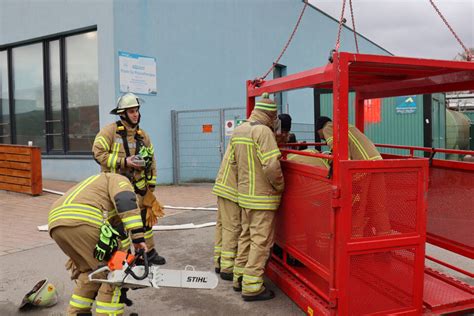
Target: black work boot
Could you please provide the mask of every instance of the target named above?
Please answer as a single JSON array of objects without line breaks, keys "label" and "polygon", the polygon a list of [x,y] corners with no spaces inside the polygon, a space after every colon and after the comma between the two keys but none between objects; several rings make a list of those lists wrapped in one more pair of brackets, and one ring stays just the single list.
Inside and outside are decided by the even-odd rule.
[{"label": "black work boot", "polygon": [[218,257],[217,262],[218,260],[219,267],[215,267],[215,272],[216,274],[220,274],[220,261],[221,257]]},{"label": "black work boot", "polygon": [[252,296],[250,295],[242,295],[243,300],[246,301],[261,301],[273,299],[275,297],[275,293],[271,290],[269,290],[265,288],[265,290],[261,293],[257,295]]},{"label": "black work boot", "polygon": [[236,292],[241,292],[242,290],[242,281],[243,277],[241,275],[239,278],[238,276],[238,281],[239,287],[237,287],[233,286],[233,290]]},{"label": "black work boot", "polygon": [[125,304],[127,306],[131,306],[133,305],[133,301],[129,299],[128,300],[127,294],[128,288],[121,288],[121,292],[120,301],[118,302]]},{"label": "black work boot", "polygon": [[[166,262],[165,258],[161,256],[159,256],[155,249],[153,249],[146,253],[147,257],[148,264],[149,266],[154,265],[164,265]],[[144,259],[140,257],[136,261],[136,265],[144,265]]]},{"label": "black work boot", "polygon": [[155,249],[153,249],[148,252],[147,251],[148,264],[151,265],[164,265],[166,262],[165,258],[161,256],[157,253]]},{"label": "black work boot", "polygon": [[233,281],[233,273],[221,272],[220,271],[220,275],[221,279],[229,281]]}]

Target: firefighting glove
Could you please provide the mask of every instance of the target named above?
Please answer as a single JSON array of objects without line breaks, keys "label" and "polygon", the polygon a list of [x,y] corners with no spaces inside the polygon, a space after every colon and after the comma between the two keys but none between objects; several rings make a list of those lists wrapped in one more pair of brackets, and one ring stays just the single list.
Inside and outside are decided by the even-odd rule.
[{"label": "firefighting glove", "polygon": [[100,231],[99,240],[95,247],[94,252],[94,257],[99,261],[108,261],[111,257],[113,253],[117,250],[118,246],[118,238],[120,235],[109,223],[105,223],[100,227]]},{"label": "firefighting glove", "polygon": [[147,191],[143,199],[143,204],[146,209],[147,210],[146,215],[145,225],[148,227],[152,227],[157,223],[158,219],[159,218],[163,217],[165,214],[163,205],[157,200],[155,196],[151,190],[147,190]]},{"label": "firefighting glove", "polygon": [[139,155],[135,155],[131,157],[131,161],[136,165],[142,168],[145,168],[146,166],[146,161]]}]

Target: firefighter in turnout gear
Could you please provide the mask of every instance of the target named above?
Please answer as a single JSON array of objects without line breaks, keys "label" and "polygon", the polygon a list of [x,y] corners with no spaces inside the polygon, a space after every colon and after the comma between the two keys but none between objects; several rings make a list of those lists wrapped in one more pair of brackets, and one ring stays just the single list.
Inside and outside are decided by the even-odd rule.
[{"label": "firefighter in turnout gear", "polygon": [[[386,235],[391,233],[391,227],[389,217],[386,208],[386,192],[387,188],[385,182],[384,173],[377,172],[375,173],[355,173],[352,180],[352,236],[356,238],[364,237],[374,235]],[[349,159],[354,160],[382,160],[382,158],[372,141],[353,125],[349,125],[348,131],[349,155]],[[329,117],[322,116],[317,119],[315,128],[321,138],[325,140],[329,148],[332,150],[333,144],[333,126],[332,121]]]},{"label": "firefighter in turnout gear", "polygon": [[140,99],[132,93],[127,93],[118,99],[116,108],[109,113],[121,116],[120,120],[104,127],[100,130],[95,139],[92,150],[96,161],[100,164],[102,172],[118,173],[129,178],[136,191],[145,230],[145,239],[149,251],[147,255],[150,264],[162,265],[166,263],[165,258],[159,256],[155,249],[152,226],[156,223],[157,217],[163,215],[161,204],[156,199],[153,193],[156,185],[156,165],[153,146],[147,133],[139,128],[140,116]]},{"label": "firefighter in turnout gear", "polygon": [[[49,233],[64,253],[71,259],[75,272],[72,277],[77,282],[70,300],[67,312],[68,315],[92,315],[91,310],[94,301],[96,301],[95,311],[97,315],[114,315],[123,314],[124,308],[120,288],[106,283],[89,282],[88,274],[95,270],[106,261],[117,247],[117,236],[106,219],[110,217],[122,222],[126,232],[130,234],[135,249],[148,250],[145,243],[143,225],[134,190],[129,180],[125,177],[117,174],[107,173],[101,173],[90,177],[74,186],[52,205],[48,219]],[[106,272],[97,277],[106,278]]]},{"label": "firefighter in turnout gear", "polygon": [[[328,160],[323,158],[306,156],[295,154],[288,154],[287,156],[287,160],[295,161],[298,162],[306,164],[323,168],[329,170],[330,166]],[[306,150],[302,150],[302,152],[313,153],[321,153],[317,150],[315,149],[304,149]]]},{"label": "firefighter in turnout gear", "polygon": [[[228,145],[219,169],[212,192],[218,197],[218,207],[214,251],[214,261],[216,273],[220,273],[221,279],[233,281],[233,276],[234,260],[236,256],[239,236],[242,230],[241,221],[241,209],[238,203],[237,176],[236,164],[232,162],[230,158],[233,157],[234,151],[233,147]],[[277,142],[286,142],[291,128],[291,116],[287,114],[280,114],[276,123],[275,134]]]},{"label": "firefighter in turnout gear", "polygon": [[236,164],[231,161],[234,154],[233,147],[229,145],[227,148],[218,172],[212,192],[217,196],[218,200],[217,202],[218,206],[214,250],[214,261],[216,273],[220,273],[221,279],[232,281],[233,279],[234,260],[237,254],[238,239],[241,232],[241,209],[238,203],[237,176]]},{"label": "firefighter in turnout gear", "polygon": [[264,93],[261,100],[256,102],[255,107],[248,120],[235,129],[230,141],[233,152],[230,160],[237,165],[238,193],[238,202],[242,210],[241,216],[242,230],[238,244],[238,252],[234,265],[234,290],[242,292],[242,296],[245,301],[267,300],[274,298],[274,293],[263,285],[264,269],[274,242],[275,214],[279,206],[281,197],[284,187],[284,182],[280,162],[281,154],[275,139],[274,128],[277,117],[277,108],[273,100],[269,99],[268,93]]}]

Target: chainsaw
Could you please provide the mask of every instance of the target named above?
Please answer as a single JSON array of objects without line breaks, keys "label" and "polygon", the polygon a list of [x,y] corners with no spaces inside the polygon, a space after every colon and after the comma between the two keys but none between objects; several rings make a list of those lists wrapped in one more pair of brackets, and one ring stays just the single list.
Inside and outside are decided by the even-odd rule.
[{"label": "chainsaw", "polygon": [[[212,289],[216,287],[218,283],[218,277],[209,271],[195,271],[194,267],[187,265],[184,270],[179,270],[163,269],[155,265],[149,266],[146,254],[141,250],[134,255],[129,252],[120,251],[116,251],[106,265],[97,269],[88,275],[89,280],[93,282],[107,283],[125,288],[130,288],[135,289],[149,287],[157,288],[164,287],[193,288],[198,289]],[[96,275],[105,271],[109,272],[106,279],[95,278]],[[136,265],[135,262],[139,257],[143,257],[145,265]]]}]

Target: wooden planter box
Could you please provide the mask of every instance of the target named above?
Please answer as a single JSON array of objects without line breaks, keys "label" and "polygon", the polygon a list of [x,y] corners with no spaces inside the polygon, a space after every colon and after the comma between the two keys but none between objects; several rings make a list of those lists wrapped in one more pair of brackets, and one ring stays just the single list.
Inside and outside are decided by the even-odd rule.
[{"label": "wooden planter box", "polygon": [[41,151],[40,147],[34,147],[18,145],[2,145],[0,147],[0,190],[5,190],[30,194],[35,195],[40,195],[42,191]]}]

